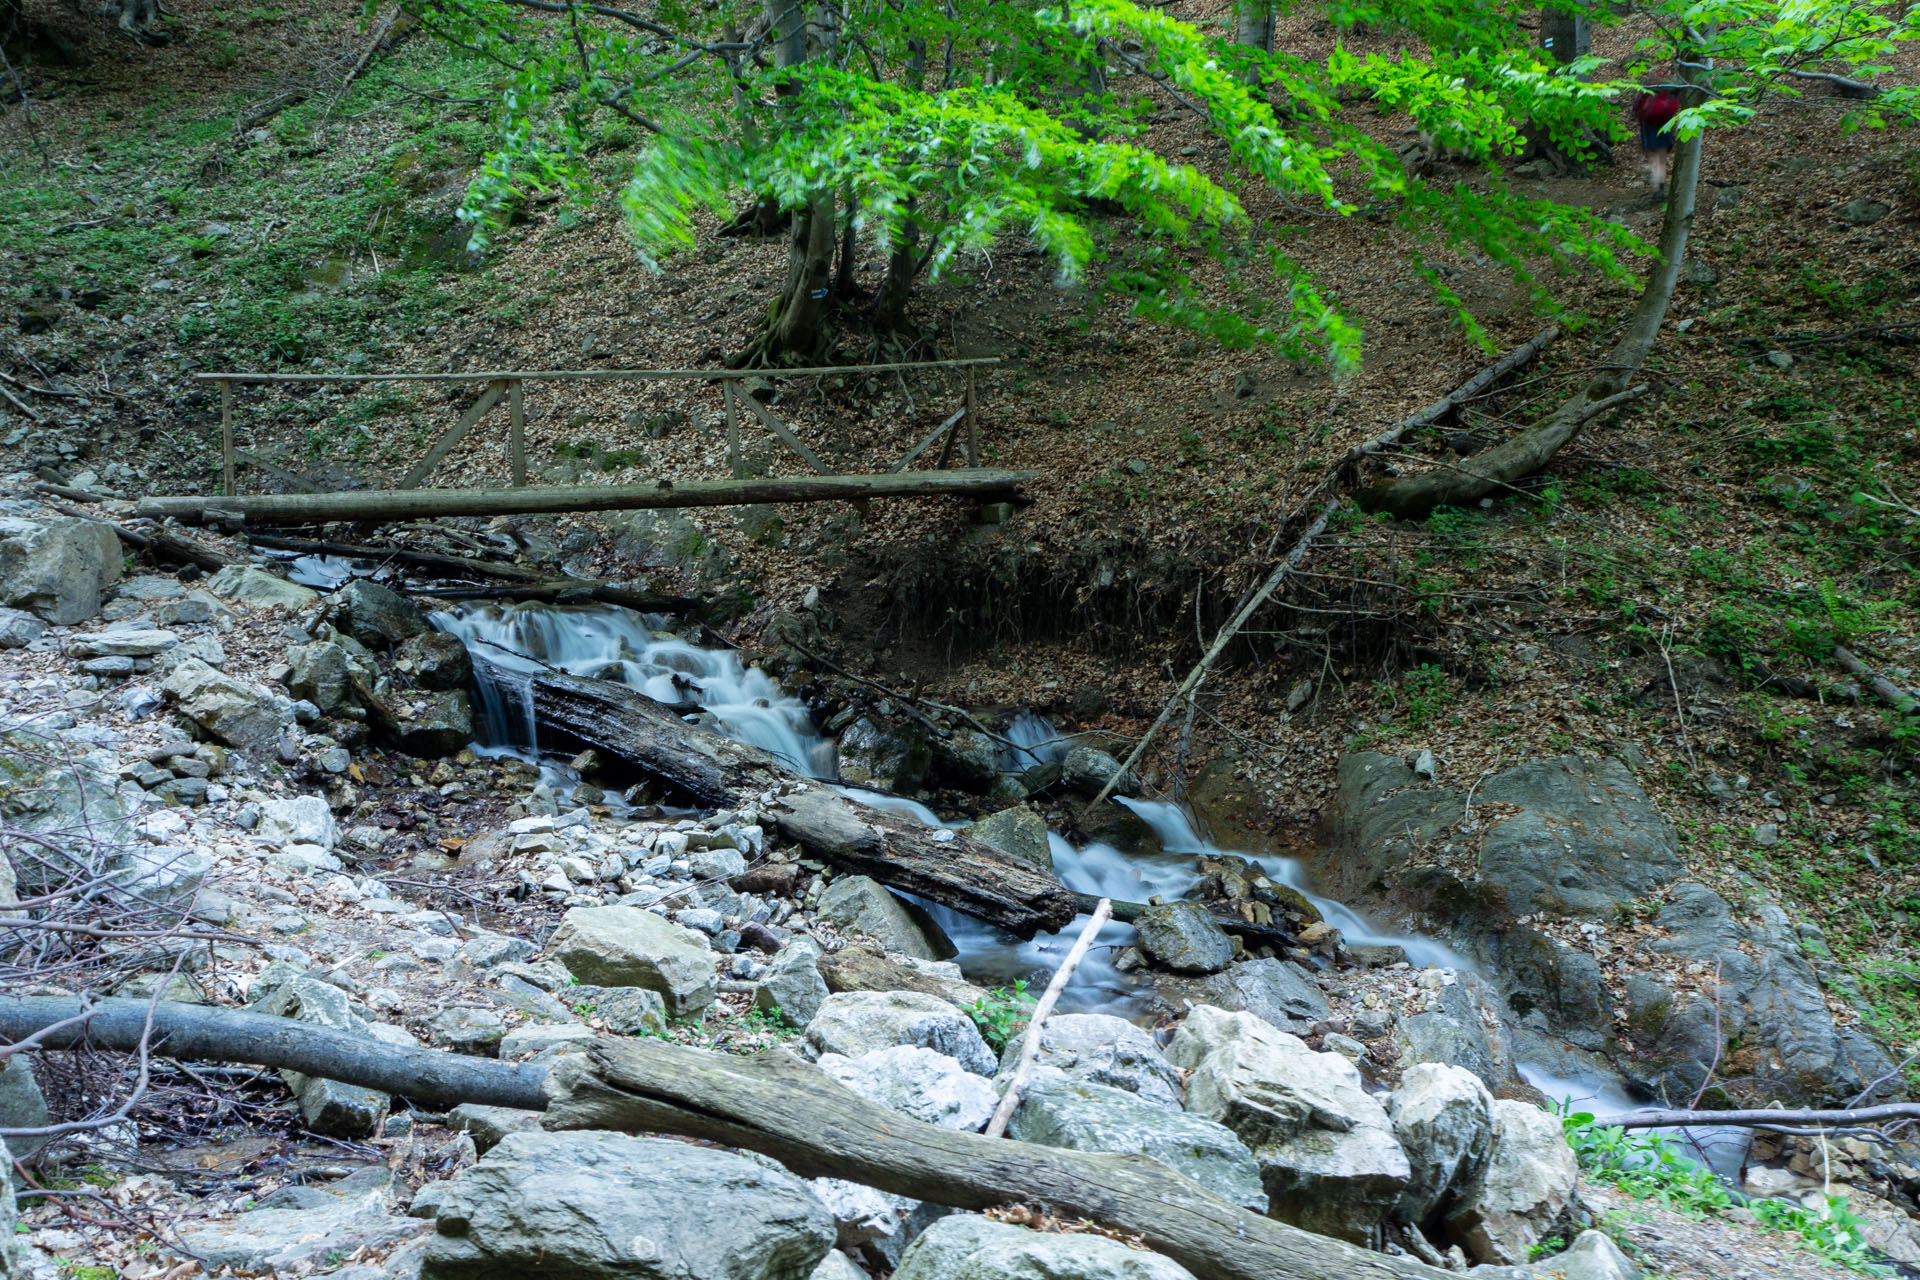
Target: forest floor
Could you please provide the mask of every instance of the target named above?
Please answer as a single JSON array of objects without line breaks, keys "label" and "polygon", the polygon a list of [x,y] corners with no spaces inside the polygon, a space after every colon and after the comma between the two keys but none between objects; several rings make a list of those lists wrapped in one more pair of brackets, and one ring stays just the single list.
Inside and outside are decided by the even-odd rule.
[{"label": "forest floor", "polygon": [[[1344,513],[1310,554],[1282,604],[1265,613],[1148,760],[1148,783],[1285,844],[1312,843],[1342,750],[1433,751],[1443,778],[1469,781],[1526,759],[1569,751],[1623,755],[1681,833],[1692,869],[1722,891],[1769,893],[1824,929],[1835,959],[1868,993],[1861,1015],[1901,1051],[1920,1044],[1920,787],[1910,769],[1920,725],[1877,704],[1831,657],[1844,644],[1899,685],[1920,681],[1920,138],[1842,129],[1836,100],[1773,100],[1750,125],[1709,137],[1689,267],[1649,369],[1658,392],[1589,432],[1542,476],[1497,502],[1404,526]],[[0,462],[126,493],[211,493],[218,478],[218,398],[191,377],[206,370],[343,371],[706,367],[744,344],[784,269],[784,243],[712,236],[656,273],[640,264],[609,201],[532,201],[484,259],[469,255],[452,214],[487,143],[487,67],[415,34],[337,90],[367,43],[357,7],[288,0],[252,9],[174,0],[171,44],[148,48],[48,3],[72,61],[42,49],[28,99],[0,116],[0,373],[59,393],[0,405]],[[1009,522],[979,526],[960,502],[699,512],[659,519],[520,521],[523,542],[585,570],[652,578],[736,603],[725,632],[744,643],[816,589],[830,658],[883,684],[974,707],[1025,706],[1122,741],[1143,731],[1235,601],[1297,534],[1299,509],[1329,461],[1458,383],[1487,360],[1410,268],[1438,271],[1506,348],[1545,323],[1497,267],[1362,217],[1331,219],[1248,193],[1262,241],[1285,246],[1365,329],[1365,362],[1346,380],[1261,350],[1230,351],[1130,317],[1123,303],[1057,284],[1046,261],[1017,243],[921,292],[911,335],[880,342],[849,324],[834,359],[1001,357],[978,381],[986,461],[1040,472]],[[528,443],[540,479],[713,478],[728,471],[717,387],[660,383],[529,384]],[[406,470],[478,387],[379,390],[349,386],[296,393],[247,388],[236,398],[241,448],[319,488],[378,486]],[[837,469],[882,471],[960,402],[959,377],[936,372],[788,382],[772,404]],[[1633,289],[1595,274],[1553,280],[1570,334],[1455,425],[1409,440],[1413,457],[1443,459],[1455,432],[1497,440],[1577,386],[1632,301]],[[1456,175],[1590,208],[1653,240],[1661,213],[1623,147],[1620,164],[1570,176]],[[496,414],[447,460],[431,484],[505,482],[504,426]],[[1219,175],[1225,150],[1164,100],[1148,143]],[[1310,55],[1335,38],[1306,15],[1282,22],[1281,44]],[[614,127],[597,156],[611,184],[639,139]],[[647,563],[616,563],[610,530],[649,532]],[[792,475],[804,466],[769,442],[749,450],[752,466]],[[1768,671],[1813,682],[1811,699],[1767,688]],[[1179,0],[1170,13],[1217,21],[1213,0]],[[243,488],[279,489],[284,478],[250,465]],[[1603,34],[1600,52],[1624,57],[1634,31]],[[1405,118],[1378,117],[1380,136],[1404,140]]]}]

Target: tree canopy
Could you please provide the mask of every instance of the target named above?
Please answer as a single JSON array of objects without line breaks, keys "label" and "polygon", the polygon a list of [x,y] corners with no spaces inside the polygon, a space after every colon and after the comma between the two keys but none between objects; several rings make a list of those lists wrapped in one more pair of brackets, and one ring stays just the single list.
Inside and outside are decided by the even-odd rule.
[{"label": "tree canopy", "polygon": [[[809,307],[805,339],[793,325],[758,354],[775,360],[819,339],[816,320],[844,289],[826,270],[836,244],[866,233],[890,256],[884,295],[899,301],[918,279],[936,279],[1011,235],[1026,235],[1055,262],[1060,277],[1131,297],[1142,314],[1192,326],[1231,344],[1269,343],[1346,368],[1358,358],[1360,335],[1306,266],[1258,235],[1245,194],[1261,186],[1301,212],[1397,223],[1420,246],[1470,248],[1501,264],[1547,310],[1553,273],[1585,266],[1629,280],[1628,258],[1648,246],[1596,213],[1518,194],[1499,167],[1533,148],[1585,163],[1627,134],[1619,99],[1639,83],[1592,80],[1598,59],[1559,60],[1538,45],[1518,6],[1474,0],[1335,0],[1333,23],[1402,29],[1411,39],[1399,55],[1357,54],[1340,41],[1320,60],[1251,46],[1128,0],[889,0],[861,7],[779,0],[696,8],[664,0],[646,12],[554,0],[405,0],[425,29],[488,56],[503,69],[496,143],[462,210],[481,246],[519,197],[537,191],[593,192],[594,154],[611,126],[647,134],[618,195],[638,250],[651,259],[691,246],[701,210],[725,217],[742,199],[794,222],[795,269],[768,313],[771,327]],[[1749,118],[1768,97],[1873,75],[1891,45],[1916,33],[1896,7],[1773,0],[1662,0],[1638,11],[1651,21],[1635,71],[1683,78],[1703,88],[1676,124],[1683,135]],[[1155,152],[1144,135],[1165,102],[1198,114],[1233,159],[1223,180]],[[1485,168],[1485,183],[1419,176],[1352,108],[1363,101],[1382,113],[1404,112],[1426,146]],[[1877,128],[1916,109],[1914,89],[1844,100],[1852,124]],[[1416,256],[1408,263],[1477,339],[1487,338],[1443,279]],[[1278,315],[1237,304],[1278,280],[1288,302]],[[1593,23],[1620,21],[1611,4],[1590,6]]]}]

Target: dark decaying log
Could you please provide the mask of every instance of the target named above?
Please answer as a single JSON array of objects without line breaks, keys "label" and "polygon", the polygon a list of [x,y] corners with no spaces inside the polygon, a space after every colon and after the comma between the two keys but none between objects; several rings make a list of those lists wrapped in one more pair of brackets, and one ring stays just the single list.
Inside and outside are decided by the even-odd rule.
[{"label": "dark decaying log", "polygon": [[[973,1210],[1018,1202],[1038,1205],[1065,1219],[1087,1219],[1133,1235],[1204,1280],[1440,1280],[1454,1274],[1318,1236],[1229,1204],[1147,1156],[1081,1152],[992,1138],[929,1125],[862,1099],[817,1068],[780,1051],[748,1057],[722,1055],[655,1041],[600,1038],[587,1056],[566,1058],[549,1076],[546,1127],[670,1134],[705,1139],[771,1156],[800,1176],[842,1178],[919,1200]],[[1487,1275],[1518,1275],[1522,1272],[1488,1268]]]},{"label": "dark decaying log", "polygon": [[135,508],[140,516],[198,521],[238,518],[249,524],[299,524],[354,520],[379,522],[450,517],[838,501],[953,495],[985,499],[1010,497],[1037,472],[978,468],[895,474],[672,482],[662,481],[631,485],[561,485],[500,489],[408,489],[302,494],[144,497]]},{"label": "dark decaying log", "polygon": [[[544,1068],[384,1043],[367,1036],[275,1016],[212,1006],[161,1001],[152,1003],[151,1052],[174,1060],[243,1063],[282,1069],[386,1091],[423,1105],[449,1107],[466,1102],[530,1109],[545,1107]],[[116,998],[97,1001],[90,1013],[78,998],[0,997],[0,1043],[17,1044],[43,1029],[73,1020],[37,1042],[46,1049],[69,1049],[83,1044],[124,1052],[137,1051],[149,1017],[149,1000]]]},{"label": "dark decaying log", "polygon": [[962,833],[928,828],[908,818],[869,808],[845,797],[829,783],[805,777],[762,750],[684,721],[666,706],[625,686],[550,671],[519,678],[479,659],[491,679],[510,687],[521,679],[542,729],[635,767],[705,807],[739,807],[770,791],[785,791],[767,808],[776,832],[824,862],[987,921],[1021,937],[1065,927],[1079,911],[1075,898],[1057,879]]}]

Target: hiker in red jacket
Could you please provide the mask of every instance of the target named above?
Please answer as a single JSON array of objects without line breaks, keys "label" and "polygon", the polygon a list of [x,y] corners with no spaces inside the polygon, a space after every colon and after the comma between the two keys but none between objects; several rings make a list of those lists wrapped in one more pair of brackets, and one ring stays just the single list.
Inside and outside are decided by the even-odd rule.
[{"label": "hiker in red jacket", "polygon": [[1640,94],[1633,106],[1633,115],[1639,127],[1641,147],[1656,197],[1664,195],[1675,141],[1671,123],[1683,105],[1678,95],[1670,89],[1661,88],[1653,92]]}]

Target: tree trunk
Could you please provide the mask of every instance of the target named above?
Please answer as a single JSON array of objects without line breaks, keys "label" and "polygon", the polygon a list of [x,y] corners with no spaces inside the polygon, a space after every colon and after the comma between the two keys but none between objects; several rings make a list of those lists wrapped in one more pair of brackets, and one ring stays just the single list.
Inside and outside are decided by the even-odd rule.
[{"label": "tree trunk", "polygon": [[866,1101],[812,1065],[780,1051],[747,1057],[716,1054],[650,1040],[599,1039],[587,1056],[568,1058],[549,1075],[546,1128],[677,1134],[770,1155],[801,1177],[840,1177],[898,1195],[964,1209],[984,1209],[1016,1202],[1041,1206],[1060,1218],[1090,1220],[1139,1238],[1203,1280],[1446,1280],[1454,1274],[1306,1232],[1225,1202],[1152,1158],[1046,1147],[941,1128]]},{"label": "tree trunk", "polygon": [[1234,40],[1236,44],[1265,51],[1272,51],[1274,38],[1274,9],[1272,0],[1236,0],[1234,8]]},{"label": "tree trunk", "polygon": [[1514,481],[1538,471],[1598,413],[1604,403],[1621,396],[1655,344],[1681,270],[1693,218],[1701,162],[1702,134],[1678,142],[1659,247],[1660,257],[1649,276],[1625,332],[1589,383],[1543,422],[1504,443],[1445,468],[1438,467],[1407,478],[1375,484],[1356,495],[1361,507],[1370,513],[1385,511],[1401,519],[1420,519],[1442,505],[1464,506],[1504,490]]},{"label": "tree trunk", "polygon": [[[527,1109],[543,1109],[545,1068],[378,1042],[365,1035],[269,1015],[212,1006],[161,1001],[152,1004],[151,1052],[181,1061],[241,1062],[378,1089],[430,1107],[449,1107],[467,1102]],[[36,1042],[45,1049],[67,1049],[87,1045],[125,1052],[135,1052],[148,1025],[148,1000],[107,998],[94,1003],[90,1013],[79,998],[0,997],[0,1040],[15,1045],[43,1029],[73,1021]]]},{"label": "tree trunk", "polygon": [[1541,46],[1549,51],[1562,66],[1591,53],[1591,33],[1589,20],[1584,13],[1573,10],[1547,8],[1541,11]]},{"label": "tree trunk", "polygon": [[918,227],[912,217],[912,205],[910,200],[906,219],[892,246],[885,275],[872,305],[872,316],[875,326],[888,332],[906,328],[907,305],[920,264]]},{"label": "tree trunk", "polygon": [[576,485],[487,490],[436,489],[384,490],[305,494],[146,498],[136,505],[137,515],[199,522],[236,518],[255,524],[305,524],[347,520],[380,522],[471,515],[496,515],[742,505],[940,495],[949,494],[985,498],[1009,496],[1038,472],[995,469],[961,469],[938,472],[708,481],[663,481],[634,485]]},{"label": "tree trunk", "polygon": [[[683,720],[671,709],[625,686],[550,672],[518,677],[495,668],[490,678],[502,689],[523,681],[535,722],[573,746],[586,746],[631,765],[703,807],[760,807],[778,834],[824,862],[980,918],[1021,937],[1062,928],[1078,914],[1077,898],[1054,878],[962,833],[940,830],[852,801],[826,782],[806,777],[762,750]],[[770,791],[785,791],[769,804],[763,797]]]}]

